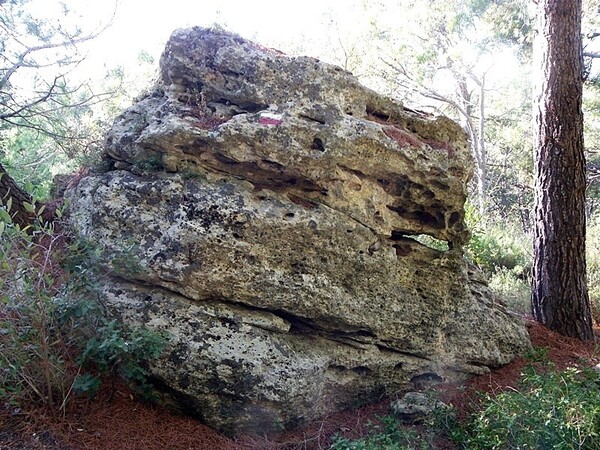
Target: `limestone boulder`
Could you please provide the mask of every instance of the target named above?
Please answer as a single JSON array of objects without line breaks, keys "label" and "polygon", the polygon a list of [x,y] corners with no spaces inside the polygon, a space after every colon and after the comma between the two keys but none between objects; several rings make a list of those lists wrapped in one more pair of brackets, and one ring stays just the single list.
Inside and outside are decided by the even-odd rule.
[{"label": "limestone boulder", "polygon": [[155,381],[172,403],[230,434],[284,429],[404,388],[424,377],[452,381],[505,364],[530,344],[523,323],[497,303],[482,279],[464,261],[462,247],[470,237],[464,222],[465,189],[474,168],[463,131],[451,120],[413,111],[360,85],[351,73],[311,58],[287,56],[223,31],[194,28],[174,32],[160,61],[160,79],[151,92],[117,118],[107,138],[106,155],[113,169],[84,178],[67,192],[72,227],[83,237],[102,245],[110,276],[99,280],[101,298],[114,314],[129,323],[169,332],[170,348],[151,368]]}]

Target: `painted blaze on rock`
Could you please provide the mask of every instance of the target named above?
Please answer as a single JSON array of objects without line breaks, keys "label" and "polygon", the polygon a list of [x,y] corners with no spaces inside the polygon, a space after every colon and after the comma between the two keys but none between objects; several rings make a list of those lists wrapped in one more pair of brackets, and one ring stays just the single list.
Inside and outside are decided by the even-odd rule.
[{"label": "painted blaze on rock", "polygon": [[[168,331],[173,338],[168,353],[151,367],[155,379],[180,407],[227,433],[284,429],[428,379],[455,379],[505,364],[529,344],[524,326],[494,301],[485,283],[467,268],[461,248],[468,238],[463,207],[473,166],[462,130],[450,120],[414,112],[360,85],[349,72],[311,58],[286,56],[224,32],[193,28],[174,32],[160,61],[160,80],[151,92],[117,118],[107,138],[106,152],[114,170],[87,177],[69,192],[72,224],[82,236],[104,244],[108,260],[128,247],[128,257],[135,261],[137,270],[115,269],[112,279],[103,280],[102,296],[115,314],[129,322]],[[437,245],[424,245],[423,236]]]}]

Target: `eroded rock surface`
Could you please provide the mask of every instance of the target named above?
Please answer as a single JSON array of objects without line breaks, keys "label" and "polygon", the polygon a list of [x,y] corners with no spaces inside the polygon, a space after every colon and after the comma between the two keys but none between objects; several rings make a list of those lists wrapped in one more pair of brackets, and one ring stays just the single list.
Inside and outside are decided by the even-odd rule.
[{"label": "eroded rock surface", "polygon": [[524,325],[496,303],[485,284],[470,274],[461,249],[468,238],[463,207],[473,166],[462,130],[450,120],[412,111],[360,85],[350,73],[314,59],[289,57],[221,31],[193,28],[174,32],[160,61],[160,80],[152,92],[117,118],[108,137],[106,151],[113,170],[85,178],[68,192],[71,223],[81,235],[104,246],[112,276],[102,281],[102,298],[123,320],[170,332],[172,342],[165,356],[151,367],[153,374],[176,402],[214,427],[230,433],[284,429],[417,383],[420,378],[455,379],[504,364],[529,345]]}]

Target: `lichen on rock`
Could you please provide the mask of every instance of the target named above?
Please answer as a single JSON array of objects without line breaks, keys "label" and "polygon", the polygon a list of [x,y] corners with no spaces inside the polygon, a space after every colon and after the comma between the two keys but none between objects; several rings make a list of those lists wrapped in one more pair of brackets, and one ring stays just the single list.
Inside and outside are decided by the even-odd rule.
[{"label": "lichen on rock", "polygon": [[410,385],[414,379],[428,374],[443,380],[454,380],[504,364],[529,345],[524,325],[495,301],[486,285],[471,275],[461,249],[470,236],[463,220],[466,186],[474,170],[463,130],[449,119],[415,112],[360,85],[351,73],[312,58],[290,57],[222,31],[192,28],[174,32],[160,60],[160,80],[151,92],[117,118],[107,138],[106,151],[114,170],[86,177],[68,192],[71,223],[81,236],[103,244],[108,260],[127,242],[134,242],[130,253],[140,271],[115,270],[110,278],[101,280],[101,296],[114,313],[128,322],[170,332],[172,339],[168,353],[150,367],[155,378],[174,401],[209,424],[230,434],[288,428]]}]

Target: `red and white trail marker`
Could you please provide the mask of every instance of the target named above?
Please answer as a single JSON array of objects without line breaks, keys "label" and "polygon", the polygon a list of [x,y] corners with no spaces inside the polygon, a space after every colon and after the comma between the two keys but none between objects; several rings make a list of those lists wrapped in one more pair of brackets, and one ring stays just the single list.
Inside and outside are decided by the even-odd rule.
[{"label": "red and white trail marker", "polygon": [[276,126],[281,124],[282,122],[282,115],[280,114],[271,113],[267,112],[262,112],[264,113],[260,113],[259,124],[266,125],[272,125]]}]

